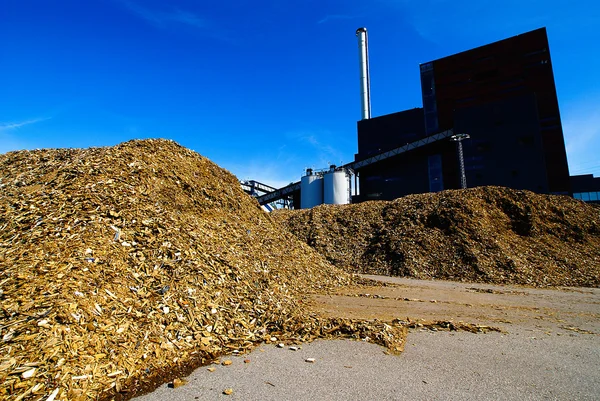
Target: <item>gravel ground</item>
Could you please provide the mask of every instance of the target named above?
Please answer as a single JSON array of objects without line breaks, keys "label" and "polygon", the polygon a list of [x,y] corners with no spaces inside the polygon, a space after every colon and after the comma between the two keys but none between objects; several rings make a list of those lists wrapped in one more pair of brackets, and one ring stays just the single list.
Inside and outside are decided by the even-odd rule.
[{"label": "gravel ground", "polygon": [[[209,372],[206,367],[199,368],[187,378],[188,384],[174,389],[164,385],[150,394],[135,399],[142,401],[169,400],[211,400],[220,399],[243,400],[466,400],[595,400],[600,399],[600,322],[598,318],[600,309],[574,314],[573,307],[579,310],[600,304],[599,289],[557,290],[536,290],[513,286],[509,287],[493,286],[498,290],[527,292],[516,298],[525,304],[538,303],[556,321],[549,321],[546,315],[527,314],[504,327],[508,333],[473,334],[466,332],[434,332],[427,330],[414,330],[409,333],[406,349],[400,356],[386,355],[384,348],[368,343],[344,340],[313,342],[296,351],[265,344],[247,355],[224,358],[232,361],[231,366],[213,365],[215,372]],[[464,296],[464,283],[414,281],[387,278],[410,286],[409,291],[455,290],[457,297]],[[588,333],[559,329],[563,318],[588,329]],[[488,297],[497,295],[497,302],[504,301],[508,294],[482,294]],[[233,395],[224,395],[223,390],[233,388]],[[314,363],[304,362],[308,358],[316,358]],[[377,310],[367,302],[364,307]],[[548,304],[552,298],[555,304]]]}]

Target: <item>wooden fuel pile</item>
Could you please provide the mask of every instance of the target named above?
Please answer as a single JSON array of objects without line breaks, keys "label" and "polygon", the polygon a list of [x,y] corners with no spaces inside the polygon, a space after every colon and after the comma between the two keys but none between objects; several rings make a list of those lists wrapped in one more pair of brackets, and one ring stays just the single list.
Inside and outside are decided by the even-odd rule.
[{"label": "wooden fuel pile", "polygon": [[424,279],[436,278],[491,283],[508,283],[541,286],[600,286],[600,209],[566,196],[543,195],[500,187],[481,187],[465,190],[449,190],[438,193],[410,195],[390,202],[374,201],[342,206],[322,205],[308,210],[278,211],[273,215],[286,228],[337,266],[351,272],[403,276]]},{"label": "wooden fuel pile", "polygon": [[12,152],[0,156],[0,399],[20,400],[25,399],[62,400],[127,398],[173,378],[178,373],[208,362],[222,354],[246,351],[262,341],[308,341],[318,337],[342,336],[366,339],[388,346],[392,352],[402,351],[406,328],[382,323],[319,318],[306,307],[310,295],[348,284],[355,280],[274,223],[252,198],[243,193],[235,177],[198,154],[167,140],[142,140],[105,148],[40,150]]}]

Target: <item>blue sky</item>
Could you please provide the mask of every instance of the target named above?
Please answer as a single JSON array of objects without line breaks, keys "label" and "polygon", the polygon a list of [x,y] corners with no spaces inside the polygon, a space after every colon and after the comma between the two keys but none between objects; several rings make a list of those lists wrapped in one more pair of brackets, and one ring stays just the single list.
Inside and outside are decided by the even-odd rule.
[{"label": "blue sky", "polygon": [[243,179],[255,179],[277,186],[298,180],[306,167],[325,168],[330,163],[350,162],[357,151],[356,125],[360,112],[356,27],[366,26],[369,32],[373,116],[421,106],[419,64],[544,26],[547,28],[571,174],[593,173],[600,177],[600,29],[600,6],[596,1],[510,0],[497,1],[397,0],[204,1],[196,0],[3,0],[0,9],[0,153],[12,150],[51,147],[83,147],[112,145],[134,138],[169,138],[202,154]]}]

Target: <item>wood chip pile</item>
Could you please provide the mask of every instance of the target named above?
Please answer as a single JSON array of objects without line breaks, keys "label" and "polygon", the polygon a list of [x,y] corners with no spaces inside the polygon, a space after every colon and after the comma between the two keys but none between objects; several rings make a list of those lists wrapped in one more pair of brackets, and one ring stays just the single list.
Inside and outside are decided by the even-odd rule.
[{"label": "wood chip pile", "polygon": [[551,196],[499,187],[481,187],[465,190],[450,190],[439,193],[411,195],[390,202],[380,201],[341,206],[323,205],[308,210],[278,211],[272,215],[300,239],[308,244],[337,266],[352,272],[403,276],[424,279],[434,278],[493,283],[508,283],[541,286],[600,286],[600,212],[597,208],[566,196]]},{"label": "wood chip pile", "polygon": [[305,305],[309,294],[350,283],[353,279],[276,224],[240,187],[235,177],[198,154],[167,140],[142,140],[105,148],[44,150],[12,152],[0,156],[0,399],[46,399],[59,400],[128,398],[172,378],[179,367],[201,365],[222,354],[238,350],[242,353],[261,341],[302,341],[331,336],[367,337],[400,352],[407,329],[382,323],[317,318]]}]

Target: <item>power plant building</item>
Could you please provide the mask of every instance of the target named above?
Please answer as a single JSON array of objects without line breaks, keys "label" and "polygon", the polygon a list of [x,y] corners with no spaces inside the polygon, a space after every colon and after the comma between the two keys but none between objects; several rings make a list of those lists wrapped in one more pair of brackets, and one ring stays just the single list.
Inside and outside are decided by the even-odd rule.
[{"label": "power plant building", "polygon": [[[339,204],[372,200],[392,200],[406,195],[470,187],[493,185],[542,193],[571,195],[588,202],[600,202],[600,179],[592,176],[570,176],[546,29],[542,28],[420,65],[422,107],[371,118],[367,29],[361,28],[355,32],[358,39],[360,75],[361,119],[357,124],[358,150],[352,162],[340,167],[331,166],[329,171],[309,171],[303,180],[257,198],[262,205],[282,198],[296,207],[307,208],[324,203]],[[350,174],[354,175],[354,195],[350,194]]]},{"label": "power plant building", "polygon": [[[496,185],[531,190],[540,193],[571,194],[568,166],[546,30],[543,28],[420,65],[423,107],[358,121],[358,152],[355,156],[355,161],[363,160],[377,154],[446,130],[468,134],[470,138],[462,142],[464,153],[464,165],[468,186]],[[455,142],[443,140],[356,170],[360,180],[360,194],[353,198],[353,202],[376,199],[389,200],[412,193],[436,192],[445,189],[460,188],[460,172]]]}]

